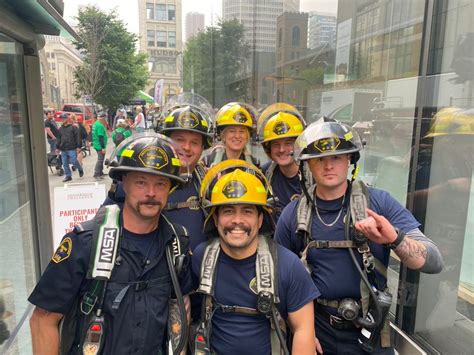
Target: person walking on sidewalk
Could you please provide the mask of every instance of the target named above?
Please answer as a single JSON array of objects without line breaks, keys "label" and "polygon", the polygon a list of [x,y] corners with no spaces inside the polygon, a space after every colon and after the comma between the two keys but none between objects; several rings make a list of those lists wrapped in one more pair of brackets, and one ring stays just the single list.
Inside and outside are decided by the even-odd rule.
[{"label": "person walking on sidewalk", "polygon": [[50,152],[51,154],[55,154],[57,145],[57,138],[59,129],[55,121],[54,120],[54,114],[52,110],[48,110],[46,113],[46,119],[44,124],[45,126],[45,131],[47,136],[47,140],[50,147]]},{"label": "person walking on sidewalk", "polygon": [[74,126],[71,118],[64,112],[61,116],[62,122],[57,139],[57,147],[60,152],[61,150],[61,157],[65,174],[64,182],[72,181],[72,173],[70,167],[70,163],[76,168],[81,178],[84,174],[82,167],[77,160],[77,154],[80,153],[81,145],[81,140],[78,128]]},{"label": "person walking on sidewalk", "polygon": [[97,161],[94,169],[94,173],[93,177],[97,179],[102,179],[104,174],[103,172],[103,168],[106,151],[107,144],[107,140],[106,123],[107,115],[104,113],[100,113],[97,120],[92,127],[92,141],[93,147],[97,153]]},{"label": "person walking on sidewalk", "polygon": [[144,111],[143,110],[141,106],[137,106],[136,109],[137,114],[136,114],[133,126],[131,127],[135,129],[136,133],[140,133],[144,132],[145,128],[146,128],[145,117],[142,111]]}]

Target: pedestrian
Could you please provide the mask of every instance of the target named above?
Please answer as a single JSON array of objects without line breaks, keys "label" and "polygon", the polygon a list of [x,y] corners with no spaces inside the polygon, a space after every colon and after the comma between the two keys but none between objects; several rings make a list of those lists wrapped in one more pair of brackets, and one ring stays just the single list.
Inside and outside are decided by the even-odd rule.
[{"label": "pedestrian", "polygon": [[222,143],[215,146],[208,154],[203,157],[203,162],[207,167],[211,167],[227,159],[239,159],[244,160],[259,167],[260,163],[259,160],[253,156],[247,146],[250,142],[254,128],[254,124],[256,121],[256,110],[248,104],[233,102],[222,107],[217,114],[216,121],[216,127],[217,133]]},{"label": "pedestrian", "polygon": [[83,124],[78,121],[76,116],[75,114],[71,114],[70,116],[72,120],[73,124],[79,131],[80,136],[81,140],[81,148],[77,155],[77,159],[80,165],[83,166],[83,158],[82,149],[86,147],[86,141],[88,134],[86,129]]},{"label": "pedestrian", "polygon": [[104,113],[100,113],[97,120],[92,127],[92,141],[93,147],[97,153],[97,161],[95,165],[93,177],[97,179],[103,179],[104,174],[103,171],[105,157],[108,137],[106,130],[107,121],[106,123],[107,115]]},{"label": "pedestrian", "polygon": [[117,146],[124,140],[132,135],[132,133],[127,121],[123,118],[119,118],[116,123],[116,127],[113,132],[111,136],[115,146]]},{"label": "pedestrian", "polygon": [[74,126],[71,118],[65,113],[61,113],[62,124],[59,130],[59,134],[57,138],[57,149],[61,152],[61,156],[65,177],[62,182],[67,182],[72,180],[72,173],[70,167],[70,163],[77,169],[80,178],[85,174],[77,159],[77,154],[81,152],[81,140],[80,133],[77,127]]},{"label": "pedestrian", "polygon": [[[425,273],[439,273],[444,265],[438,247],[419,230],[420,224],[407,209],[402,206],[386,191],[369,187],[355,178],[362,143],[358,133],[347,125],[324,117],[307,127],[295,142],[295,158],[301,166],[307,164],[316,183],[308,190],[302,184],[303,196],[287,205],[280,216],[275,234],[276,241],[296,254],[307,264],[315,285],[321,292],[321,297],[317,299],[315,325],[317,335],[325,354],[394,354],[389,338],[390,330],[387,316],[392,302],[392,297],[387,288],[387,273],[390,251],[394,251],[406,267]],[[350,165],[354,165],[351,180],[346,179]]]},{"label": "pedestrian", "polygon": [[191,291],[189,240],[183,227],[169,221],[162,213],[171,189],[183,182],[179,174],[179,161],[168,138],[163,136],[156,138],[144,137],[131,141],[118,163],[109,173],[112,178],[122,181],[127,195],[122,206],[114,205],[101,208],[95,218],[75,227],[71,233],[66,234],[28,300],[36,306],[30,321],[33,347],[33,353],[40,354],[74,353],[95,354],[165,354],[167,340],[166,331],[169,323],[169,337],[175,353],[180,353],[185,344],[187,327],[185,304],[189,304],[187,293]]},{"label": "pedestrian", "polygon": [[54,119],[54,113],[53,111],[48,109],[46,112],[46,119],[44,123],[45,127],[45,131],[48,143],[50,147],[50,153],[55,155],[56,151],[57,138],[59,131],[59,129]]},{"label": "pedestrian", "polygon": [[136,114],[132,128],[134,128],[137,133],[143,133],[146,127],[145,117],[142,111],[143,111],[142,107],[140,106],[136,106]]},{"label": "pedestrian", "polygon": [[[267,108],[261,115],[259,119],[259,136],[262,146],[270,161],[262,166],[262,170],[272,187],[273,192],[276,198],[276,202],[272,211],[272,215],[275,223],[276,224],[283,208],[290,202],[300,197],[301,191],[299,173],[299,167],[293,156],[294,146],[295,139],[303,132],[306,124],[298,110],[289,104],[281,103],[277,103]],[[307,187],[312,186],[312,177],[309,169],[303,166],[306,177]]]},{"label": "pedestrian", "polygon": [[199,280],[198,292],[203,295],[202,313],[194,340],[194,349],[203,353],[232,354],[289,354],[287,344],[291,329],[293,340],[290,348],[294,354],[315,354],[316,348],[313,318],[313,300],[320,295],[302,264],[294,254],[273,242],[270,236],[271,231],[268,200],[271,196],[263,174],[256,167],[241,160],[227,160],[211,168],[204,178],[201,197],[209,213],[205,227],[214,237],[208,242],[199,245],[193,253],[192,268],[194,278]]}]

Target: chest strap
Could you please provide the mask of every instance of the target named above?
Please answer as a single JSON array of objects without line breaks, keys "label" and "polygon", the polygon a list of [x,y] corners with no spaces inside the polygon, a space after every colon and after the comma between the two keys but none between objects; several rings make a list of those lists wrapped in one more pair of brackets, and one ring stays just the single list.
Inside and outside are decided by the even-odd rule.
[{"label": "chest strap", "polygon": [[267,236],[259,236],[259,240],[257,249],[256,264],[257,309],[239,306],[217,304],[214,300],[215,283],[216,279],[218,258],[221,250],[220,246],[219,239],[215,238],[211,240],[205,250],[201,266],[199,292],[204,294],[203,311],[201,317],[202,325],[204,329],[202,334],[210,334],[210,329],[212,317],[216,309],[220,308],[223,313],[240,313],[255,316],[260,315],[264,315],[270,320],[271,328],[271,346],[273,355],[279,355],[283,353],[287,353],[286,344],[286,323],[278,311],[276,306],[279,302],[278,292],[277,257],[277,244]]}]

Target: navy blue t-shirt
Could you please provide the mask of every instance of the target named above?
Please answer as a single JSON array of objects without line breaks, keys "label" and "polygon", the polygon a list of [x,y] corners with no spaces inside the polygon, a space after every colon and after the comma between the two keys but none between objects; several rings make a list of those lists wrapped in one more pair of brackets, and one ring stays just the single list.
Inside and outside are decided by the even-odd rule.
[{"label": "navy blue t-shirt", "polygon": [[[271,354],[270,327],[270,322],[264,315],[256,316],[234,313],[224,313],[218,308],[212,319],[212,325],[211,346],[217,354]],[[250,307],[255,309],[257,305],[257,293],[251,289],[252,280],[256,277],[256,254],[245,259],[239,260],[234,259],[227,255],[221,250],[217,266],[215,289],[215,299],[217,303],[222,305]],[[288,313],[297,311],[319,296],[319,292],[311,280],[308,273],[298,258],[285,248],[278,246],[278,285],[280,302],[277,307],[283,318],[287,319]],[[199,277],[202,260],[207,243],[203,243],[197,247],[193,255],[192,262],[193,277],[196,282]]]},{"label": "navy blue t-shirt", "polygon": [[[161,350],[165,339],[168,315],[168,302],[173,288],[165,254],[165,245],[170,242],[172,237],[171,230],[167,223],[161,218],[158,230],[153,233],[143,235],[145,240],[138,240],[142,236],[125,231],[120,245],[121,262],[115,266],[108,284],[104,303],[105,333],[104,354],[121,354],[134,352],[144,354],[156,353]],[[28,300],[33,304],[48,311],[63,314],[76,318],[78,329],[82,329],[85,318],[77,309],[77,302],[90,288],[90,280],[86,279],[91,252],[92,230],[78,234],[72,233],[66,235]],[[181,291],[185,295],[192,290],[189,254],[186,258],[180,280]],[[136,289],[133,285],[138,281],[149,281],[150,288]],[[127,286],[131,286],[126,291],[118,307],[113,307],[117,297]],[[180,238],[183,252],[189,249],[189,238]],[[77,333],[71,345],[75,348],[80,342],[80,332]],[[150,252],[146,251],[151,242],[153,246]],[[150,259],[150,263],[145,263],[146,259]]]},{"label": "navy blue t-shirt", "polygon": [[[347,249],[333,249],[310,249],[307,256],[308,264],[311,268],[311,277],[321,293],[321,297],[325,299],[339,299],[347,297],[360,299],[360,276],[354,265]],[[379,189],[369,188],[370,202],[370,208],[389,220],[391,224],[405,232],[415,229],[420,225],[409,211],[398,203],[389,193]],[[296,216],[298,201],[292,201],[284,210],[278,222],[274,238],[279,243],[298,255],[304,250],[303,238],[296,234],[297,220]],[[336,224],[331,227],[326,226],[321,223],[313,209],[312,216],[311,235],[313,240],[345,240],[344,227],[344,217],[347,212],[347,203]],[[317,199],[317,203],[320,210],[320,216],[326,224],[331,224],[337,217],[343,198],[331,201]],[[386,266],[388,265],[390,249],[383,245],[369,242],[370,249],[376,258]],[[379,287],[385,284],[385,280],[378,274],[377,281]],[[356,255],[360,260],[360,254],[355,250]]]},{"label": "navy blue t-shirt", "polygon": [[[299,180],[298,173],[293,177],[289,178],[284,175],[280,170],[279,166],[276,166],[273,173],[270,183],[274,194],[278,199],[276,206],[272,214],[275,224],[277,223],[283,209],[293,200],[299,198],[301,191],[301,186]],[[271,163],[272,162],[267,162],[262,168],[262,169],[265,174]]]}]

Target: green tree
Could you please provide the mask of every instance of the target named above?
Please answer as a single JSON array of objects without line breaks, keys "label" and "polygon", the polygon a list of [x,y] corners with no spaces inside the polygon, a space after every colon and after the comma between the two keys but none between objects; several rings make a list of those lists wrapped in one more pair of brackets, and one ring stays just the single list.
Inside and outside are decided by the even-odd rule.
[{"label": "green tree", "polygon": [[128,32],[123,22],[119,20],[115,11],[104,13],[94,6],[89,6],[80,11],[77,18],[78,22],[77,32],[81,39],[73,43],[83,56],[83,64],[75,69],[74,73],[76,88],[76,97],[78,98],[82,95],[90,95],[95,102],[104,106],[113,108],[130,100],[140,90],[146,85],[148,78],[148,71],[145,65],[147,58],[146,54],[135,52],[135,46],[138,39],[136,35]]},{"label": "green tree", "polygon": [[244,38],[244,27],[236,20],[221,22],[215,27],[209,27],[188,41],[183,57],[184,83],[184,90],[189,91],[193,90],[207,99],[217,108],[229,101],[245,97],[247,90],[247,81],[243,79],[245,65],[249,54],[249,50]]}]

